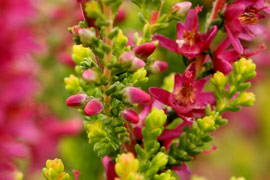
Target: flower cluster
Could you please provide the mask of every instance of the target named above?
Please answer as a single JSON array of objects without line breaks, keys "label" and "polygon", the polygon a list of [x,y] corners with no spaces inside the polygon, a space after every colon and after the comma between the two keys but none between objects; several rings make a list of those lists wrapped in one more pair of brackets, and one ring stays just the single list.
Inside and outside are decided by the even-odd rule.
[{"label": "flower cluster", "polygon": [[[4,23],[0,24],[1,31],[0,38],[0,64],[0,69],[1,73],[0,80],[0,97],[1,101],[0,110],[0,180],[7,180],[22,179],[23,175],[20,171],[17,162],[18,159],[29,159],[29,172],[40,169],[45,160],[55,154],[57,145],[61,136],[77,133],[81,128],[81,122],[76,120],[65,122],[59,122],[59,118],[52,114],[47,106],[42,103],[34,101],[36,95],[40,85],[36,78],[36,72],[39,68],[37,64],[30,54],[37,51],[38,47],[34,40],[34,33],[32,27],[32,17],[36,16],[36,11],[31,1],[27,0],[20,1],[16,0],[12,1],[4,0],[0,0],[0,14]],[[27,172],[23,176],[28,177]]]},{"label": "flower cluster", "polygon": [[[71,75],[65,79],[66,89],[72,94],[66,101],[67,105],[77,109],[85,118],[84,124],[89,138],[89,143],[93,144],[94,151],[101,157],[105,168],[107,179],[133,180],[137,179],[174,180],[173,171],[183,180],[190,179],[191,172],[185,162],[192,161],[198,155],[202,153],[208,153],[215,149],[206,150],[205,145],[211,141],[212,137],[209,133],[229,122],[221,116],[226,111],[239,111],[242,106],[252,106],[255,99],[254,94],[246,91],[251,85],[250,80],[256,76],[256,66],[249,57],[259,53],[265,47],[260,45],[256,51],[252,51],[242,45],[243,40],[252,41],[257,34],[264,33],[265,29],[260,23],[260,19],[264,18],[263,11],[269,12],[268,5],[263,1],[236,0],[232,2],[217,1],[214,5],[212,14],[217,14],[209,19],[205,26],[206,32],[200,32],[199,15],[204,7],[198,5],[193,8],[191,2],[182,2],[172,5],[167,11],[162,9],[169,2],[161,0],[131,0],[140,8],[139,18],[144,25],[141,35],[135,32],[133,43],[128,43],[128,39],[120,28],[115,26],[114,19],[123,0],[115,0],[87,1],[80,1],[85,19],[69,29],[75,43],[72,56],[75,66],[76,75]],[[155,57],[159,47],[163,47],[170,51],[182,55],[186,63],[184,72],[175,74],[173,80],[173,86],[172,90],[153,87],[149,88],[148,93],[142,89],[152,75],[166,70],[170,64]],[[177,39],[172,39],[156,33],[177,23]],[[218,32],[223,35],[222,41],[216,49],[211,47],[214,38],[218,36]],[[213,84],[209,91],[203,91],[207,82]],[[179,22],[185,17],[185,23]]]}]

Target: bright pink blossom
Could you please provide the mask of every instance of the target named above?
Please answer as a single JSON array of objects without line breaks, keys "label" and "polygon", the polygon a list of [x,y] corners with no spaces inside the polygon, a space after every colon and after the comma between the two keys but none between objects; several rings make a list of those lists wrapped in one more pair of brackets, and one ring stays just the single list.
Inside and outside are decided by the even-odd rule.
[{"label": "bright pink blossom", "polygon": [[175,74],[175,80],[174,89],[172,93],[160,88],[153,87],[149,89],[150,94],[156,99],[164,104],[173,108],[176,112],[184,121],[191,122],[193,121],[193,118],[195,114],[201,115],[204,113],[205,107],[209,104],[213,104],[215,101],[212,92],[202,92],[203,88],[206,82],[206,79],[201,79],[195,82],[195,63],[192,63],[190,67],[184,72],[182,76],[179,74]]},{"label": "bright pink blossom", "polygon": [[230,39],[232,44],[235,49],[239,54],[243,54],[244,53],[244,49],[241,43],[240,39],[246,40],[250,41],[254,39],[255,35],[263,34],[267,31],[266,30],[263,26],[264,25],[259,24],[259,20],[264,17],[263,15],[259,13],[264,7],[261,6],[261,4],[257,4],[257,1],[251,0],[238,0],[228,5],[224,14],[225,22],[225,26],[228,36]]},{"label": "bright pink blossom", "polygon": [[154,40],[158,40],[160,45],[165,48],[169,50],[183,55],[189,59],[193,59],[194,58],[198,55],[205,51],[209,48],[211,42],[215,36],[217,31],[217,27],[215,26],[210,29],[209,32],[201,34],[200,32],[199,25],[198,13],[202,10],[198,7],[195,9],[193,9],[189,11],[185,21],[185,25],[179,22],[177,24],[177,40],[175,41],[168,38],[162,35],[158,34],[154,35]]}]

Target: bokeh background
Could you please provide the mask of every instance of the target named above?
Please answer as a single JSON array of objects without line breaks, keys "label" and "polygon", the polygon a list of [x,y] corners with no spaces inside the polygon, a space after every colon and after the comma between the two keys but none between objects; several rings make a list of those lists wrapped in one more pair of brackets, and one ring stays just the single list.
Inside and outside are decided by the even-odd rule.
[{"label": "bokeh background", "polygon": [[[75,0],[0,0],[0,16],[2,21],[0,25],[0,125],[0,180],[5,180],[15,175],[20,176],[23,172],[25,180],[43,180],[41,169],[45,164],[46,159],[57,157],[63,159],[67,171],[71,173],[75,169],[81,171],[80,180],[104,179],[103,169],[101,163],[88,143],[87,137],[83,130],[82,119],[79,113],[65,105],[65,100],[69,95],[65,89],[64,78],[73,73],[74,64],[71,58],[72,43],[72,37],[67,30],[69,26],[76,25],[82,18],[80,8]],[[252,81],[253,85],[251,91],[256,94],[256,102],[253,108],[244,108],[239,113],[228,113],[224,115],[229,119],[229,123],[214,133],[215,138],[213,144],[218,148],[210,154],[198,156],[196,160],[189,164],[193,174],[212,180],[225,180],[232,176],[242,176],[249,180],[270,180],[270,48],[270,21],[264,20],[268,30],[265,36],[258,37],[258,41],[254,43],[254,47],[263,40],[267,48],[253,59],[257,66],[257,77]],[[142,25],[138,19],[138,8],[129,1],[125,1],[119,12],[115,23],[122,28],[132,44],[132,37],[133,33],[142,29]],[[162,86],[165,77],[169,76],[172,72],[183,72],[185,63],[181,56],[160,48],[153,55],[162,60],[166,60],[169,65],[168,71],[151,77],[149,83],[144,87],[146,91],[149,86]],[[206,20],[206,14],[211,8],[213,0],[193,0],[193,5],[200,4],[204,6],[203,11],[200,15],[201,26]],[[176,23],[171,23],[170,28],[160,32],[169,37],[176,38]],[[177,0],[167,0],[164,7],[169,8]],[[225,36],[221,32],[215,40],[216,44]]]}]

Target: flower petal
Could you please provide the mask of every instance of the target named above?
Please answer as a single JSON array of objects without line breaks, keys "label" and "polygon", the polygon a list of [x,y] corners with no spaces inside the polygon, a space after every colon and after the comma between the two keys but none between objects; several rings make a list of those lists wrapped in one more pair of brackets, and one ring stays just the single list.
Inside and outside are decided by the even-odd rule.
[{"label": "flower petal", "polygon": [[177,49],[178,47],[177,43],[175,41],[168,38],[162,35],[158,34],[156,34],[155,36],[154,34],[153,40],[157,40],[159,41],[159,45],[173,52],[178,53]]},{"label": "flower petal", "polygon": [[243,47],[241,43],[236,34],[233,34],[230,30],[226,24],[225,26],[226,30],[233,46],[238,53],[241,54],[243,53]]},{"label": "flower petal", "polygon": [[170,94],[169,92],[165,90],[160,88],[152,87],[153,88],[149,88],[149,93],[156,99],[166,105],[169,105],[168,99],[169,99]]}]

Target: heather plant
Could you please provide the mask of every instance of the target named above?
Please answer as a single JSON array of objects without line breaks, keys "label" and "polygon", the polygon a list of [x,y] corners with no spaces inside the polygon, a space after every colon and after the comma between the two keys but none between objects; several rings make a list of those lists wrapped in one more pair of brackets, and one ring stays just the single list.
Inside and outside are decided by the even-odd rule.
[{"label": "heather plant", "polygon": [[[256,96],[247,90],[251,85],[250,80],[256,76],[256,66],[250,58],[265,48],[262,44],[254,51],[243,45],[243,41],[253,41],[256,35],[263,34],[266,30],[259,20],[268,16],[264,14],[269,12],[269,3],[262,0],[238,0],[232,1],[216,0],[213,4],[212,10],[203,22],[204,31],[200,31],[199,17],[202,12],[203,8],[194,1],[175,2],[162,0],[132,0],[139,10],[138,18],[143,25],[142,30],[134,34],[131,41],[121,28],[116,26],[115,19],[123,0],[78,0],[82,8],[84,20],[69,29],[75,43],[73,49],[72,58],[75,64],[76,75],[72,74],[65,79],[66,89],[71,95],[65,102],[69,106],[78,109],[84,118],[84,125],[89,141],[93,145],[93,149],[102,160],[107,180],[130,180],[151,179],[158,180],[191,179],[191,171],[186,163],[195,160],[198,155],[208,153],[216,149],[214,145],[210,150],[209,146],[213,138],[211,133],[229,122],[222,116],[224,112],[233,112],[240,111],[242,106],[252,106]],[[184,62],[177,72],[167,78],[162,88],[151,87],[145,91],[143,89],[153,75],[167,70],[171,65],[167,59],[160,61],[159,56],[160,47],[180,55]],[[59,179],[68,179],[69,175],[64,172],[64,167],[60,159],[47,160],[44,176],[49,180]],[[176,38],[172,39],[160,33],[176,26]],[[75,179],[79,180],[79,172],[75,170]],[[212,45],[216,39],[217,49]],[[194,180],[203,178],[192,176]],[[230,179],[244,179],[234,177]]]}]

